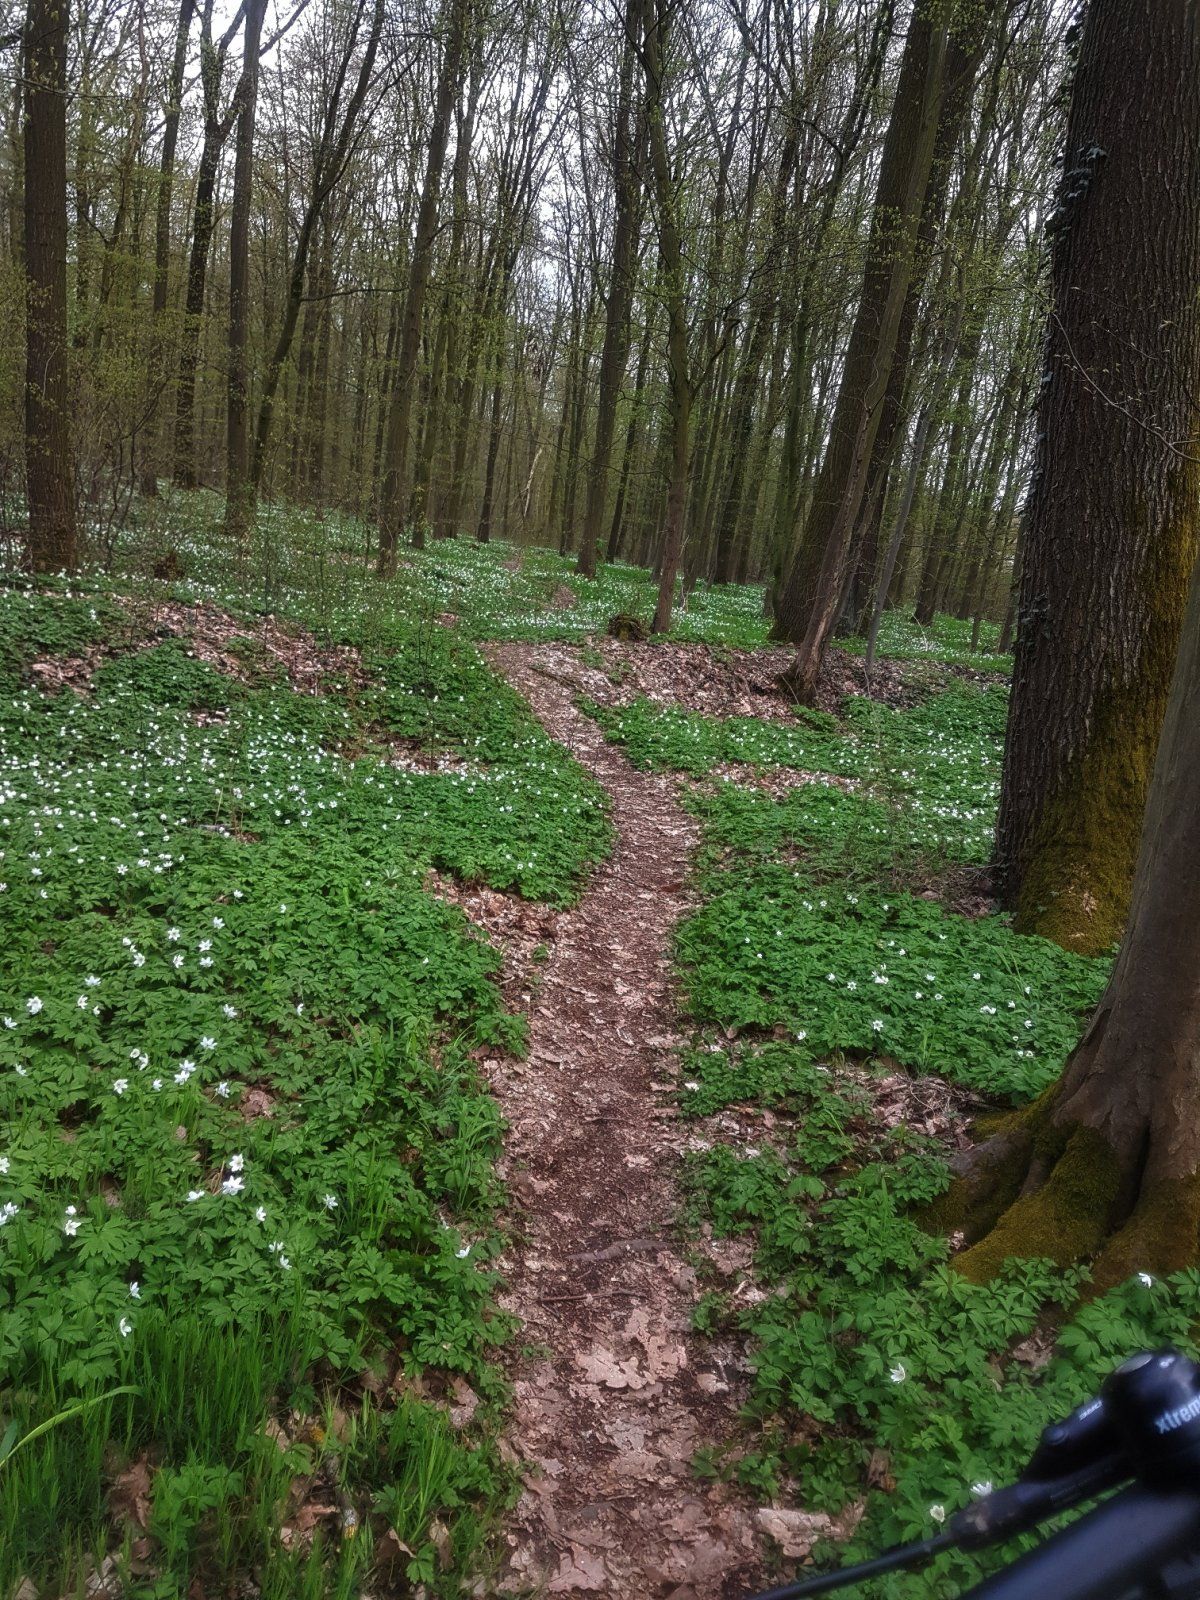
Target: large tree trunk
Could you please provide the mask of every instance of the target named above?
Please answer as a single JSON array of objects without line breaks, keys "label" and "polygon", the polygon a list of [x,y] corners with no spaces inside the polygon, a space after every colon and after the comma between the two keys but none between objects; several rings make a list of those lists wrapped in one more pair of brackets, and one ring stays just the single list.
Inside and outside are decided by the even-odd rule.
[{"label": "large tree trunk", "polygon": [[[1200,919],[1195,910],[1200,867],[1200,716],[1200,572],[1197,566],[1141,833],[1127,938],[1087,1035],[1069,1061],[1057,1086],[966,1159],[963,1176],[942,1213],[961,1207],[973,1234],[988,1229],[956,1262],[967,1276],[986,1280],[1008,1256],[1046,1256],[1062,1264],[1094,1257],[1093,1282],[1102,1289],[1137,1270],[1164,1273],[1196,1265],[1200,1255]],[[979,1194],[973,1218],[968,1201]]]},{"label": "large tree trunk", "polygon": [[66,147],[68,0],[29,0],[25,37],[25,168],[24,201],[26,304],[25,440],[30,560],[35,571],[72,570],[77,562],[67,338],[67,178]]},{"label": "large tree trunk", "polygon": [[1198,547],[1200,334],[1200,16],[1192,0],[1093,0],[1082,39],[1069,123],[1062,195],[1054,218],[1053,303],[1039,417],[1040,451],[1025,531],[1014,678],[997,838],[1000,886],[1021,930],[1039,932],[1077,951],[1101,951],[1120,935],[1127,913],[1140,825],[1179,638],[1188,580]]},{"label": "large tree trunk", "polygon": [[799,645],[792,676],[796,694],[811,700],[827,640],[836,620],[851,541],[864,494],[869,465],[895,355],[903,310],[916,267],[918,231],[932,174],[940,119],[961,107],[964,91],[962,76],[973,77],[979,52],[952,34],[947,9],[935,0],[922,0],[911,22],[880,169],[861,295],[843,371],[828,443],[801,544],[777,610],[777,633]]}]

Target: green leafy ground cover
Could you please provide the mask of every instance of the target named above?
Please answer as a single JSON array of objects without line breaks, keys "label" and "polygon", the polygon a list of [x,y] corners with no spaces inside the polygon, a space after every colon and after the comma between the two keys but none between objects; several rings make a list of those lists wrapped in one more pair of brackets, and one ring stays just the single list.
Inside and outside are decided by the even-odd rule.
[{"label": "green leafy ground cover", "polygon": [[40,655],[78,655],[120,624],[121,612],[98,595],[61,596],[54,604],[47,604],[43,596],[27,587],[0,591],[0,693],[11,693],[17,690],[30,663]]},{"label": "green leafy ground cover", "polygon": [[[803,788],[781,803],[731,784],[719,790],[717,799],[698,801],[720,838],[750,848],[757,833],[776,850],[793,833],[810,854],[819,843],[825,853],[852,840],[863,868],[875,874],[889,857],[899,861],[906,853],[930,860],[985,863],[990,851],[998,792],[1008,692],[1000,685],[982,690],[954,682],[910,709],[894,709],[859,696],[846,700],[841,723],[828,713],[800,709],[792,721],[772,721],[744,716],[717,718],[640,699],[625,707],[586,706],[612,742],[620,744],[633,764],[645,769],[676,770],[701,778],[721,763],[742,763],[761,770],[785,767],[855,779],[855,793],[841,797],[837,790]],[[838,870],[851,870],[850,858],[843,850]]]},{"label": "green leafy ground cover", "polygon": [[[700,1471],[736,1475],[763,1497],[833,1514],[866,1507],[849,1545],[823,1551],[829,1561],[864,1557],[896,1542],[929,1535],[973,1490],[1017,1475],[1048,1418],[1069,1411],[1130,1350],[1171,1341],[1189,1348],[1200,1307],[1200,1273],[1129,1283],[1088,1304],[1079,1299],[1086,1277],[1039,1262],[1015,1262],[988,1288],[965,1283],[949,1266],[949,1244],[919,1227],[913,1213],[946,1187],[945,1147],[879,1113],[880,1079],[902,1070],[935,1074],[1002,1104],[1026,1101],[1055,1077],[1103,986],[1108,966],[1014,934],[1003,917],[955,915],[935,894],[988,857],[1004,729],[1005,692],[957,685],[900,712],[852,699],[839,727],[717,721],[644,704],[593,714],[639,763],[701,775],[716,761],[744,760],[762,769],[786,763],[859,780],[852,790],[812,782],[780,796],[726,781],[694,786],[686,800],[704,824],[697,879],[702,905],[678,930],[677,959],[697,1038],[682,1062],[681,1110],[696,1119],[735,1107],[745,1116],[771,1115],[751,1145],[720,1139],[691,1158],[691,1230],[707,1223],[718,1236],[749,1236],[764,1297],[748,1307],[717,1278],[696,1311],[702,1330],[736,1326],[752,1341],[754,1442],[699,1460]],[[954,1596],[983,1570],[974,1559],[950,1555],[919,1577],[885,1579],[866,1592],[893,1600]]]},{"label": "green leafy ground cover", "polygon": [[792,722],[774,722],[750,716],[713,717],[640,698],[625,707],[603,707],[588,701],[584,707],[602,727],[609,741],[620,745],[633,765],[644,770],[679,770],[701,778],[719,763],[736,762],[763,768],[782,766],[832,773],[851,772],[855,765],[855,753],[839,732],[836,719],[824,712],[802,710]]},{"label": "green leafy ground cover", "polygon": [[[1006,1100],[1029,1098],[1051,1081],[1078,1035],[1079,1020],[1098,999],[1108,964],[1072,956],[1046,940],[1015,936],[1003,916],[964,917],[909,889],[915,879],[937,885],[945,871],[984,863],[991,842],[1005,707],[1004,691],[956,685],[908,710],[892,710],[855,698],[846,703],[844,737],[827,736],[826,770],[857,776],[852,790],[810,782],[779,797],[727,781],[695,789],[688,802],[705,823],[699,876],[705,903],[679,932],[679,957],[692,1010],[700,1021],[738,1029],[783,1027],[803,1033],[810,1051],[857,1050],[889,1055],[910,1068],[941,1073],[966,1086]],[[782,748],[790,730],[785,725],[763,724],[763,740]]]},{"label": "green leafy ground cover", "polygon": [[[265,1595],[354,1594],[377,1558],[403,1544],[397,1577],[452,1590],[477,1553],[489,1510],[508,1488],[482,1425],[460,1434],[411,1385],[465,1381],[481,1399],[480,1423],[500,1393],[491,1356],[509,1328],[493,1306],[498,1115],[469,1054],[474,1045],[521,1047],[523,1024],[502,1006],[495,953],[422,884],[429,866],[565,904],[609,841],[602,795],[464,642],[374,614],[359,634],[368,686],[312,697],[270,680],[240,683],[213,671],[176,639],[116,655],[99,668],[86,695],[22,687],[0,696],[0,1117],[0,1594],[27,1577],[57,1595],[111,1547],[131,1595],[213,1593],[253,1570]],[[103,596],[0,592],[0,633],[9,661],[92,643],[111,622]],[[308,1499],[329,1504],[314,1551],[279,1535],[301,1512],[293,1484],[314,1482]],[[138,1470],[149,1472],[142,1510],[128,1521],[107,1497]],[[450,757],[437,772],[390,764],[396,739]],[[11,1449],[54,1416],[64,1421]]]},{"label": "green leafy ground cover", "polygon": [[[168,549],[182,559],[185,573],[176,590],[228,605],[274,611],[314,622],[340,616],[357,620],[379,614],[379,586],[373,574],[374,528],[332,512],[323,519],[301,509],[263,504],[244,577],[235,577],[235,562],[214,562],[214,547],[221,549],[223,502],[214,494],[163,497],[162,503],[141,503],[141,517],[120,540],[115,562],[125,571],[148,571]],[[388,584],[388,611],[411,620],[448,614],[457,618],[460,630],[475,639],[581,639],[604,631],[610,617],[622,612],[637,615],[650,624],[658,586],[650,571],[621,562],[601,564],[595,583],[579,578],[574,559],[550,549],[495,540],[486,545],[464,540],[433,540],[423,552],[404,548],[396,575]],[[671,638],[751,647],[767,641],[762,586],[698,586],[684,599],[681,584]]]},{"label": "green leafy ground cover", "polygon": [[[221,554],[211,497],[174,498],[115,553],[120,580],[80,580],[37,595],[16,581],[0,593],[0,1592],[28,1575],[55,1596],[112,1553],[131,1596],[179,1596],[253,1570],[264,1596],[353,1595],[381,1559],[386,1583],[456,1593],[508,1484],[488,1443],[500,1392],[491,1359],[507,1328],[493,1307],[493,1160],[500,1131],[469,1052],[478,1044],[521,1044],[494,984],[496,958],[421,885],[429,865],[560,904],[569,902],[608,837],[599,794],[465,645],[434,618],[460,617],[457,634],[574,638],[618,610],[648,610],[652,585],[633,569],[609,569],[594,592],[551,553],[436,545],[381,590],[362,563],[362,527],[264,508],[252,557],[242,573]],[[813,788],[779,803],[726,786],[693,801],[706,819],[705,891],[715,899],[745,873],[748,919],[713,973],[712,1017],[747,1036],[688,1063],[687,1110],[760,1096],[765,1104],[804,1105],[807,1144],[754,1157],[716,1151],[696,1166],[693,1204],[722,1230],[761,1229],[760,1255],[781,1287],[795,1270],[800,1296],[746,1324],[762,1355],[760,1450],[710,1469],[800,1486],[801,1504],[836,1504],[859,1491],[872,1439],[889,1449],[898,1388],[871,1366],[869,1329],[902,1324],[946,1277],[936,1243],[915,1237],[902,1203],[940,1182],[940,1153],[876,1136],[840,1106],[852,1092],[819,1073],[811,1039],[764,1045],[759,1016],[808,1001],[763,982],[757,937],[777,927],[794,948],[832,933],[816,915],[835,884],[857,895],[860,950],[867,950],[901,868],[935,845],[945,860],[980,860],[997,713],[976,703],[922,722],[853,707],[838,729],[818,717],[802,728],[811,769],[842,771],[864,785],[851,797]],[[327,697],[296,695],[251,649],[240,682],[215,674],[177,642],[146,646],[116,596],[214,601],[250,623],[265,611],[299,620],[323,640],[361,649],[367,683],[332,683]],[[976,1081],[1003,1080],[1007,1093],[1044,1070],[1058,1028],[1066,1036],[1074,990],[1059,1009],[1032,1005],[1034,1058],[1009,1051],[1008,1017],[965,1025],[970,989],[952,992]],[[910,1358],[918,1420],[960,1416],[950,1373],[977,1371],[964,1339],[981,1303],[944,1317],[940,1367]],[[738,645],[762,640],[757,590],[693,596],[676,634]],[[899,996],[919,945],[891,954],[900,1002],[854,1002],[850,966],[834,1033],[883,1019],[896,1040],[923,1037],[916,996]],[[27,667],[38,656],[117,641],[130,648],[104,665],[87,697],[42,692]],[[913,1466],[871,1515],[860,1538],[872,1543],[891,1510],[905,1527],[934,1492]],[[961,1424],[966,1440],[935,1487],[950,1504],[963,1461],[984,1458],[1007,1426]],[[848,1316],[836,1363],[804,1389],[820,1340],[792,1314],[815,1309],[823,1327]],[[1079,1347],[1076,1378],[1062,1377],[1063,1394],[1089,1377],[1129,1331],[1119,1320]],[[482,1399],[464,1433],[426,1396],[467,1382]],[[193,574],[168,585],[141,584],[163,542],[181,549]],[[747,718],[736,753],[766,767],[780,734]],[[800,1460],[793,1420],[811,1400],[834,1417]],[[1186,1292],[1154,1285],[1149,1305],[1165,1331],[1175,1331]],[[305,1506],[327,1512],[313,1548],[279,1537]],[[390,764],[400,748],[442,751],[441,771]],[[839,1252],[822,1307],[810,1285],[822,1249]],[[1035,1318],[1039,1280],[1025,1284],[1004,1327]],[[816,890],[805,909],[796,875],[801,855]],[[891,1201],[867,1169],[898,1170]],[[864,1171],[855,1204],[824,1213]],[[562,607],[559,584],[595,595]],[[1031,1384],[1027,1408],[1059,1407]]]},{"label": "green leafy ground cover", "polygon": [[[1191,1350],[1200,1309],[1200,1273],[1184,1272],[1161,1282],[1136,1278],[1089,1304],[1077,1303],[1083,1274],[1064,1274],[1047,1263],[1015,1261],[986,1289],[968,1283],[947,1267],[947,1242],[922,1232],[908,1213],[945,1184],[940,1150],[903,1128],[881,1127],[866,1074],[825,1068],[795,1043],[753,1041],[693,1055],[685,1108],[698,1111],[746,1102],[772,1108],[778,1117],[766,1148],[716,1146],[692,1160],[693,1227],[706,1220],[719,1235],[753,1237],[756,1273],[768,1293],[759,1305],[739,1310],[719,1288],[700,1301],[696,1321],[703,1330],[735,1324],[750,1338],[755,1371],[750,1414],[758,1429],[751,1446],[727,1458],[710,1456],[697,1463],[702,1473],[733,1474],[765,1498],[833,1514],[866,1507],[851,1542],[819,1552],[829,1562],[863,1559],[892,1544],[928,1536],[972,1495],[1017,1476],[1047,1421],[1072,1409],[1132,1350],[1172,1343]],[[861,1591],[890,1600],[950,1600],[986,1568],[977,1559],[952,1553],[918,1576],[889,1578]]]},{"label": "green leafy ground cover", "polygon": [[[915,661],[930,658],[943,663],[971,667],[977,670],[1005,672],[1011,670],[1011,656],[998,652],[1000,629],[995,623],[981,622],[976,649],[972,649],[973,622],[939,614],[928,628],[919,624],[909,614],[888,611],[882,618],[877,645],[878,656]],[[841,640],[843,648],[858,654],[865,654],[867,642],[863,636]]]},{"label": "green leafy ground cover", "polygon": [[1000,918],[966,919],[911,895],[845,890],[803,878],[794,868],[763,866],[752,872],[732,864],[711,884],[705,904],[680,930],[678,949],[691,1009],[698,1021],[739,1029],[784,1027],[803,1036],[811,1053],[850,1050],[889,1055],[914,1070],[938,1072],[969,1088],[1007,1099],[1031,1097],[1051,1082],[1078,1036],[1080,1015],[1098,998],[1105,978],[1104,963],[1083,961],[1046,942],[1016,938]]},{"label": "green leafy ground cover", "polygon": [[[224,550],[222,499],[201,491],[134,503],[135,517],[114,545],[117,570],[146,571],[167,551],[182,558],[188,576],[182,588],[215,601],[316,620],[340,613],[361,619],[379,610],[372,568],[375,530],[364,522],[331,510],[323,518],[301,508],[261,504],[253,549],[242,577],[234,582],[235,561]],[[651,622],[658,586],[650,571],[623,562],[602,564],[594,584],[577,577],[574,558],[545,547],[463,540],[432,540],[425,551],[404,550],[398,572],[388,587],[396,615],[409,617],[450,613],[473,639],[581,639],[604,630],[611,616],[624,611]],[[679,594],[670,638],[749,648],[768,642],[762,585],[716,586],[700,583],[685,597]],[[970,651],[971,625],[942,615],[926,630],[898,612],[884,617],[878,653],[1008,672],[1012,658],[994,654],[999,629],[984,623],[978,652]],[[865,640],[839,640],[846,649],[862,652]]]}]

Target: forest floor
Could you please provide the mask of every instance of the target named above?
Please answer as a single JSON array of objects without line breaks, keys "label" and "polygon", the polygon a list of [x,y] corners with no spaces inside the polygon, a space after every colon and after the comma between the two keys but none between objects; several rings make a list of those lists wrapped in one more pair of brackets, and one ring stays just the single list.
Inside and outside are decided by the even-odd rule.
[{"label": "forest floor", "polygon": [[[988,872],[1007,692],[991,633],[942,617],[930,631],[893,616],[869,685],[856,640],[832,652],[816,710],[788,702],[755,590],[696,590],[670,639],[625,645],[603,636],[604,616],[652,604],[650,574],[607,566],[591,588],[552,552],[454,544],[407,557],[395,586],[378,586],[362,562],[362,529],[265,515],[253,582],[214,577],[215,505],[182,496],[155,508],[192,579],[154,580],[155,539],[131,544],[120,571],[39,585],[11,572],[0,589],[0,1600],[336,1600],[552,1594],[718,1600],[796,1570],[927,1534],[981,1482],[1014,1474],[1047,1417],[1068,1409],[1130,1348],[1188,1340],[1200,1312],[1200,1274],[1129,1284],[1081,1302],[1082,1275],[1020,1261],[983,1289],[952,1272],[957,1241],[924,1232],[913,1209],[939,1193],[980,1109],[1021,1103],[1052,1080],[1105,980],[1106,966],[1017,935],[991,903]],[[872,1600],[943,1600],[979,1574],[975,1559],[948,1555],[918,1580],[887,1579]]]},{"label": "forest floor", "polygon": [[501,1261],[507,1282],[503,1303],[519,1317],[533,1351],[515,1364],[511,1442],[527,1468],[524,1493],[506,1530],[511,1584],[520,1591],[545,1582],[550,1593],[667,1594],[679,1600],[749,1592],[758,1562],[758,1536],[747,1496],[723,1484],[703,1485],[690,1471],[697,1450],[727,1442],[748,1389],[743,1360],[734,1346],[701,1339],[691,1327],[697,1280],[677,1234],[682,1201],[675,1181],[686,1140],[675,1115],[679,1048],[685,1041],[672,980],[672,933],[690,903],[687,883],[699,828],[680,808],[670,777],[637,772],[574,704],[584,685],[569,676],[572,652],[561,646],[503,644],[486,649],[487,658],[524,697],[544,727],[605,788],[615,832],[612,855],[596,870],[578,904],[563,914],[533,1000],[528,1056],[491,1062],[489,1076],[506,1118],[508,1178],[521,1199],[516,1239]]}]

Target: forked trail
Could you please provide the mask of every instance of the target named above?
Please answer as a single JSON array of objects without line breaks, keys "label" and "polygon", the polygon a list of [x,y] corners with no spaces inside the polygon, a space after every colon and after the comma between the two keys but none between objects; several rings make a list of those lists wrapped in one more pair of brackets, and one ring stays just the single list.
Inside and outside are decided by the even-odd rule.
[{"label": "forked trail", "polygon": [[637,772],[573,704],[572,653],[560,647],[502,644],[486,650],[491,663],[523,694],[545,727],[607,789],[617,836],[612,857],[595,872],[579,905],[564,915],[532,1006],[529,1060],[490,1063],[495,1092],[510,1123],[506,1170],[523,1207],[518,1238],[504,1263],[510,1287],[506,1302],[524,1322],[525,1353],[511,1357],[516,1401],[510,1440],[523,1465],[525,1491],[507,1526],[504,1591],[707,1600],[753,1592],[759,1546],[752,1509],[733,1489],[701,1482],[690,1469],[695,1450],[729,1436],[746,1384],[731,1352],[689,1333],[696,1278],[675,1231],[680,1202],[674,1176],[687,1139],[674,1120],[672,1095],[678,1027],[669,969],[672,927],[687,908],[685,880],[697,829],[677,803],[672,779]]}]

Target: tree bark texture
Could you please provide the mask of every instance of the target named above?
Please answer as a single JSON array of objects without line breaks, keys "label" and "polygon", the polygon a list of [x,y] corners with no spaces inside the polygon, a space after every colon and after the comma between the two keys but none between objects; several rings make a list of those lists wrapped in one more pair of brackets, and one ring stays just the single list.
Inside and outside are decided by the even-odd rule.
[{"label": "tree bark texture", "polygon": [[1197,553],[1200,493],[1200,12],[1191,0],[1094,0],[1084,31],[1069,121],[1062,194],[1054,217],[1053,300],[1039,410],[1039,452],[1024,533],[1013,688],[997,836],[999,884],[1019,926],[1081,951],[1101,951],[1121,934],[1127,913],[1142,816],[1178,644],[1189,578]]},{"label": "tree bark texture", "polygon": [[152,344],[149,378],[149,418],[142,477],[143,494],[157,495],[160,447],[159,413],[161,394],[168,368],[165,322],[167,308],[170,252],[170,224],[175,162],[190,31],[196,0],[181,0],[166,104],[155,215],[155,251],[152,311]]},{"label": "tree bark texture", "polygon": [[627,0],[624,17],[625,38],[621,63],[613,150],[614,222],[611,271],[599,371],[597,411],[593,448],[588,470],[587,490],[578,565],[581,575],[595,578],[603,517],[608,497],[609,475],[618,399],[629,353],[633,276],[637,250],[638,185],[634,149],[642,144],[640,128],[635,142],[633,80],[637,54],[640,0]]},{"label": "tree bark texture", "polygon": [[643,44],[650,153],[658,221],[660,265],[668,324],[669,425],[669,468],[666,516],[662,542],[658,597],[651,631],[662,634],[670,629],[675,581],[681,554],[686,510],[692,386],[689,368],[684,265],[675,191],[667,149],[663,101],[663,11],[654,0],[643,0]]},{"label": "tree bark texture", "polygon": [[989,1279],[1008,1256],[1045,1256],[1064,1264],[1093,1257],[1093,1282],[1100,1290],[1138,1271],[1165,1273],[1195,1265],[1200,1255],[1200,920],[1195,911],[1200,868],[1200,717],[1200,566],[1195,567],[1179,656],[1165,714],[1137,856],[1128,934],[1092,1024],[1055,1088],[974,1153],[973,1176],[997,1221],[955,1263],[968,1277]]}]

